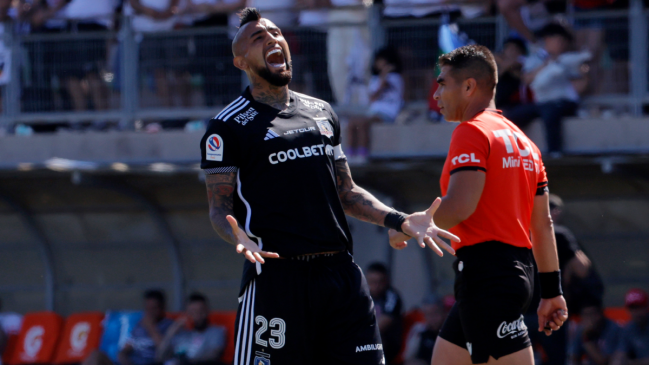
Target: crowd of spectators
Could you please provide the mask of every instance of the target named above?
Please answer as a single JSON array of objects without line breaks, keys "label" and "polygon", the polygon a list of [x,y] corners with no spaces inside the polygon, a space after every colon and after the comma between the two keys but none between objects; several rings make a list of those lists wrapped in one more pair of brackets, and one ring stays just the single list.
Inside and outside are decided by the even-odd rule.
[{"label": "crowd of spectators", "polygon": [[[167,316],[166,309],[166,299],[164,293],[158,290],[148,290],[144,295],[143,310],[144,314],[141,320],[131,331],[116,358],[120,365],[152,365],[156,364],[177,365],[199,364],[204,365],[218,365],[226,343],[225,328],[211,325],[208,320],[209,308],[208,300],[204,295],[197,293],[191,294],[186,301],[185,312],[174,321]],[[114,365],[108,355],[96,350],[81,365]]]},{"label": "crowd of spectators", "polygon": [[[627,86],[627,80],[612,80],[615,62],[626,64],[629,55],[613,52],[606,42],[611,36],[605,19],[577,19],[568,25],[566,15],[599,10],[628,8],[630,0],[503,0],[450,2],[439,0],[387,0],[370,2],[380,7],[385,21],[401,20],[405,26],[384,28],[387,47],[372,55],[373,39],[370,35],[368,1],[358,0],[95,0],[0,0],[1,32],[10,30],[18,34],[75,34],[79,36],[56,40],[46,38],[24,42],[25,56],[21,65],[21,110],[28,112],[106,110],[119,107],[123,67],[121,58],[125,50],[116,37],[107,35],[106,31],[119,31],[127,20],[133,29],[139,52],[138,72],[134,81],[138,86],[140,107],[219,107],[237,97],[244,79],[231,62],[230,43],[237,23],[236,12],[245,6],[255,6],[283,29],[294,56],[293,89],[339,104],[355,105],[357,111],[342,114],[343,123],[348,125],[350,162],[361,162],[367,159],[371,145],[369,129],[375,123],[407,123],[413,118],[398,118],[407,102],[425,98],[420,89],[435,91],[435,65],[439,50],[436,25],[408,28],[406,23],[412,19],[430,18],[452,23],[459,19],[501,14],[509,24],[510,36],[500,50],[494,29],[488,38],[477,29],[461,29],[471,38],[497,51],[500,81],[496,103],[507,117],[523,128],[539,118],[543,121],[549,156],[561,156],[563,151],[562,118],[578,115],[581,96]],[[183,126],[186,121],[166,123],[162,127]],[[172,32],[179,29],[195,29],[191,34]],[[94,128],[107,128],[106,123],[93,123]],[[223,27],[219,30],[200,31],[206,27]],[[61,126],[51,125],[41,130],[54,130]],[[146,128],[155,132],[161,128]]]}]

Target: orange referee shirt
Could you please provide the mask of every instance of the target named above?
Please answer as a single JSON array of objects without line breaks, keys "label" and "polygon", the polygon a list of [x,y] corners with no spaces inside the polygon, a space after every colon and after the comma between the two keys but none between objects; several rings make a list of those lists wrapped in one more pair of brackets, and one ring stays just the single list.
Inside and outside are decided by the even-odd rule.
[{"label": "orange referee shirt", "polygon": [[454,249],[489,241],[498,241],[515,246],[531,248],[530,227],[534,198],[537,193],[541,194],[548,183],[545,168],[538,148],[518,127],[508,120],[498,110],[486,109],[468,121],[460,123],[454,131],[440,182],[443,196],[446,195],[451,175],[456,172],[466,170],[479,170],[486,174],[485,186],[475,212],[470,217],[449,230],[462,239],[461,243],[452,242]]}]

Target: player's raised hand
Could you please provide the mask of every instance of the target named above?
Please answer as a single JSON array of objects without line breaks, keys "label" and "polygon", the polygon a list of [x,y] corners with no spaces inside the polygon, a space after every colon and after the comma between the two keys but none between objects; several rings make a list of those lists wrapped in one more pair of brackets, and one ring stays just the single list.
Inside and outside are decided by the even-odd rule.
[{"label": "player's raised hand", "polygon": [[427,245],[439,256],[443,256],[443,252],[439,246],[454,256],[456,251],[439,237],[444,237],[456,242],[460,242],[460,238],[447,231],[438,228],[435,224],[433,218],[435,212],[441,203],[439,196],[426,211],[414,213],[408,216],[402,226],[403,233],[416,239],[420,246],[423,248]]},{"label": "player's raised hand", "polygon": [[236,249],[237,253],[243,253],[246,258],[251,262],[254,263],[258,262],[262,264],[265,263],[264,257],[271,258],[279,258],[278,253],[262,251],[255,242],[252,241],[240,228],[236,219],[229,214],[226,218],[232,228],[232,233],[236,240]]},{"label": "player's raised hand", "polygon": [[549,337],[553,331],[557,331],[564,323],[568,318],[567,306],[564,297],[560,295],[550,299],[541,299],[537,312],[538,316],[539,326],[538,331],[543,332]]}]

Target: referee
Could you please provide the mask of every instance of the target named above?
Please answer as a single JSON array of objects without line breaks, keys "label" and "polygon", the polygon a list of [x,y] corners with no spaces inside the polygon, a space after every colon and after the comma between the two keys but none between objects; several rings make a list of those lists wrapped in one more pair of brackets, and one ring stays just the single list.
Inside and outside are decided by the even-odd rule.
[{"label": "referee", "polygon": [[353,244],[345,214],[415,236],[422,247],[429,246],[442,256],[439,246],[453,254],[454,250],[437,236],[459,241],[458,237],[436,228],[432,217],[441,200],[436,200],[428,210],[407,216],[386,206],[353,182],[341,145],[340,124],[329,103],[288,90],[292,75],[291,55],[281,30],[252,7],[242,10],[240,27],[232,45],[235,66],[247,74],[251,85],[235,100],[211,120],[201,143],[201,167],[205,171],[211,223],[218,234],[246,257],[241,287],[236,328],[235,365],[281,365],[323,364],[376,365],[385,363],[374,307],[365,278],[352,258]]},{"label": "referee", "polygon": [[[539,150],[522,131],[495,109],[494,97],[497,80],[497,68],[492,54],[486,47],[473,45],[459,48],[438,58],[441,72],[437,80],[439,86],[434,96],[446,120],[461,122],[453,132],[450,148],[440,181],[443,199],[433,218],[439,225],[462,238],[462,242],[452,244],[457,251],[455,293],[457,300],[441,330],[433,352],[432,363],[436,365],[492,364],[533,365],[533,354],[523,316],[532,298],[534,279],[534,259],[538,266],[542,299],[538,308],[539,330],[549,335],[567,320],[567,307],[561,291],[559,266],[549,207],[548,181]],[[391,243],[394,248],[405,248],[406,235],[390,230]]]}]

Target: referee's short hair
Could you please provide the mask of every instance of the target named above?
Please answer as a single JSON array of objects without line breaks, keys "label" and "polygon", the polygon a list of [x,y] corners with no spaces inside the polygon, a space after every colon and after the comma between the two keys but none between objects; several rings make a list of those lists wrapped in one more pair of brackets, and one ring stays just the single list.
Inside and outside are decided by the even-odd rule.
[{"label": "referee's short hair", "polygon": [[440,56],[438,62],[440,67],[445,66],[449,66],[453,69],[449,72],[459,83],[469,78],[473,78],[483,87],[490,91],[494,91],[498,80],[497,71],[497,67],[494,56],[487,47],[479,45],[467,45]]},{"label": "referee's short hair", "polygon": [[260,13],[257,8],[251,7],[246,7],[239,13],[240,23],[239,27],[241,27],[250,22],[260,20],[262,17]]}]

